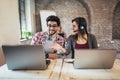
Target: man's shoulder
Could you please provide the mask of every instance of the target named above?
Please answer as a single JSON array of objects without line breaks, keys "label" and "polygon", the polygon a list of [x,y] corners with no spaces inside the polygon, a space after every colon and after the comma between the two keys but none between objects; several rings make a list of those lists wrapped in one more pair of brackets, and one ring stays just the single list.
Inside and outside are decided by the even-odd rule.
[{"label": "man's shoulder", "polygon": [[46,35],[49,33],[47,32],[37,32],[36,34],[35,32],[35,36],[39,36]]},{"label": "man's shoulder", "polygon": [[57,40],[64,40],[66,38],[61,37],[63,36],[57,35]]},{"label": "man's shoulder", "polygon": [[57,35],[58,38],[64,38],[60,35]]}]

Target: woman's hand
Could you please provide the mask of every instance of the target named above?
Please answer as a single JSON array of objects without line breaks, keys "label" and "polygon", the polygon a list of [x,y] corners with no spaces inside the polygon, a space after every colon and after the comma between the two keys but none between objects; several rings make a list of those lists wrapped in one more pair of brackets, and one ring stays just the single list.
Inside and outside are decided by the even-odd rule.
[{"label": "woman's hand", "polygon": [[61,46],[57,43],[53,43],[51,47],[50,48],[54,50],[61,50],[62,46]]},{"label": "woman's hand", "polygon": [[61,50],[64,54],[66,51],[66,49],[61,46],[57,43],[53,43],[51,47],[50,48],[54,50]]}]

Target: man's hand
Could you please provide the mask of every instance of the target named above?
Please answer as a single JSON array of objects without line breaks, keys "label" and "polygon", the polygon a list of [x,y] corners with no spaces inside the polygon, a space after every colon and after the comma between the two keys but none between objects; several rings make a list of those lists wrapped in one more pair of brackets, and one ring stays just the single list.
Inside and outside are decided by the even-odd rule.
[{"label": "man's hand", "polygon": [[59,55],[54,53],[53,55],[53,53],[49,53],[48,56],[49,59],[57,59],[61,57]]}]

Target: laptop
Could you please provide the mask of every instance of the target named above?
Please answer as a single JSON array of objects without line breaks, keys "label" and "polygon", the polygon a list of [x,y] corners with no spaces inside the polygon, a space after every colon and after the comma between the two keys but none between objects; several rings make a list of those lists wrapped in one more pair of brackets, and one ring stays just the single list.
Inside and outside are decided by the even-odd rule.
[{"label": "laptop", "polygon": [[44,49],[45,48],[41,45],[3,45],[2,47],[3,51],[6,61],[8,68],[8,69],[13,70],[27,70],[25,69],[30,70],[42,70],[47,69],[47,67],[50,62],[50,61],[47,60],[46,62],[46,59]]},{"label": "laptop", "polygon": [[75,53],[74,66],[73,64],[74,68],[79,69],[109,69],[113,67],[113,64],[115,60],[116,56],[117,50],[113,49],[103,49],[105,50],[101,49],[83,49],[77,50],[76,48]]}]

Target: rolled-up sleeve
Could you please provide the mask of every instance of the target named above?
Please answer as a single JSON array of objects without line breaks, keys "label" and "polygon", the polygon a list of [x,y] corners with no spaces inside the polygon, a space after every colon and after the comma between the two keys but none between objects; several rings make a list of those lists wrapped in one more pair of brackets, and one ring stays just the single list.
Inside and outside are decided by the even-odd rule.
[{"label": "rolled-up sleeve", "polygon": [[46,35],[41,32],[37,32],[33,37],[31,43],[31,45],[40,45],[44,43],[45,41],[45,37],[44,36]]}]

